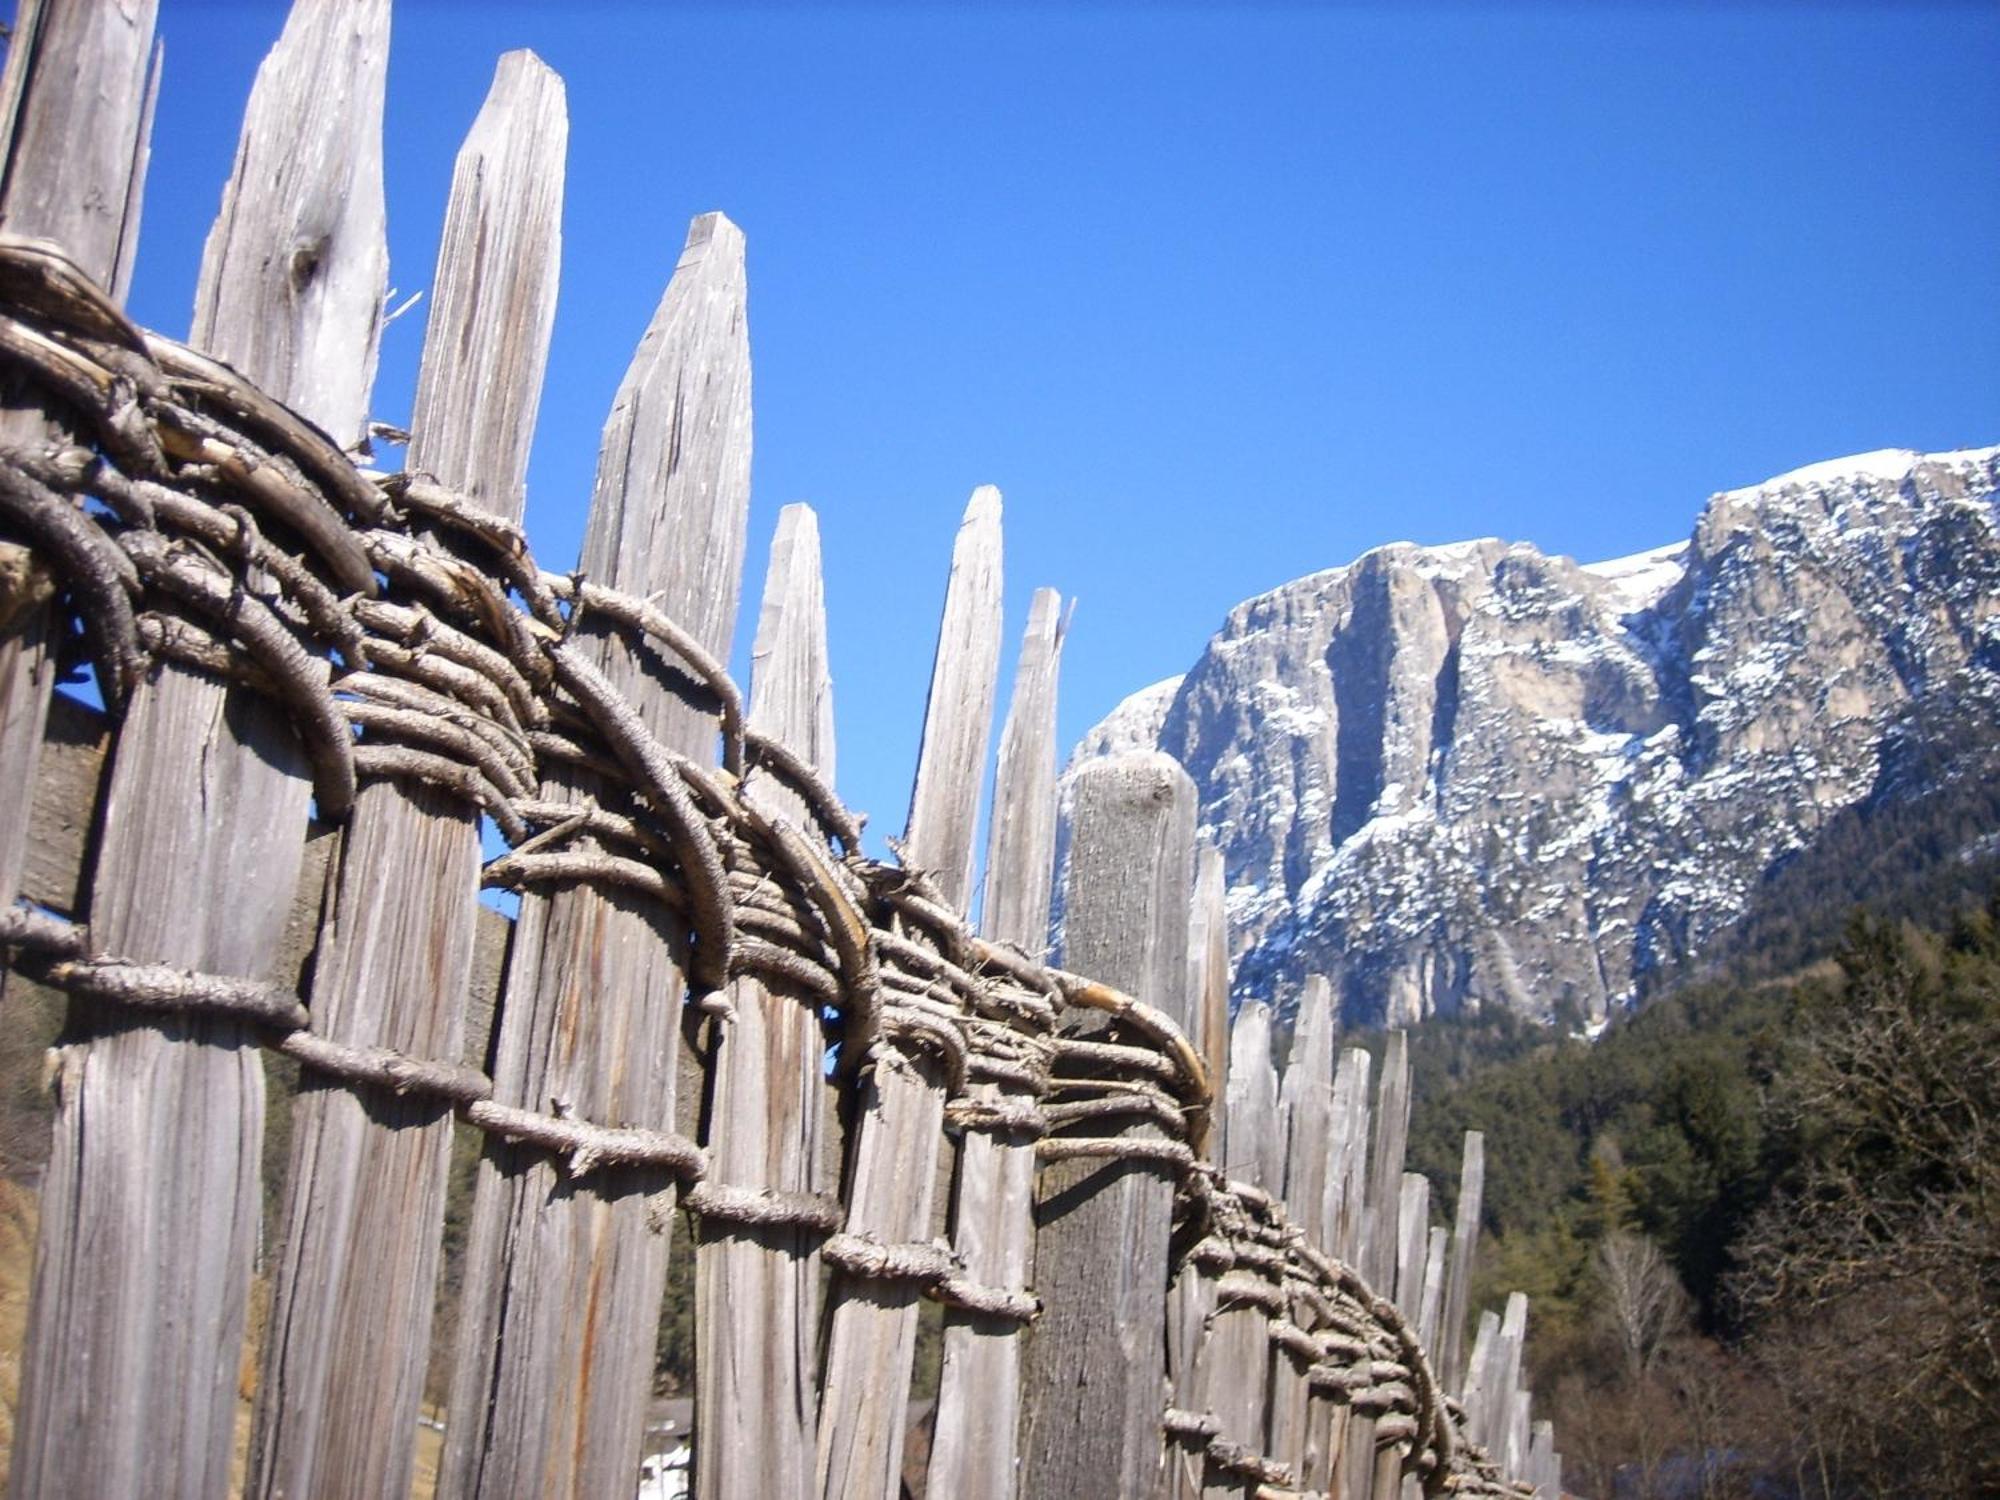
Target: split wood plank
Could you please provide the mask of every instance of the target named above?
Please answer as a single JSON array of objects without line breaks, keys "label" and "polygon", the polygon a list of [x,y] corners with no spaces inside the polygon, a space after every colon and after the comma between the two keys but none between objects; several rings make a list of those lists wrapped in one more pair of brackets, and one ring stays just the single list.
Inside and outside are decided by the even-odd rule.
[{"label": "split wood plank", "polygon": [[[982,917],[983,934],[1038,956],[1046,950],[1050,914],[1056,807],[1057,686],[1063,633],[1060,594],[1044,587],[1032,599],[999,751]],[[1011,1500],[1014,1490],[1020,1395],[1020,1326],[1012,1321],[948,1307],[944,1320],[943,1359],[926,1492],[969,1500]],[[1032,1255],[1035,1154],[1032,1140],[1014,1131],[967,1129],[960,1138],[953,1202],[952,1241],[970,1279],[1009,1291],[1025,1289]],[[975,1104],[1031,1103],[1032,1096],[1013,1086],[974,1081],[967,1092]]]},{"label": "split wood plank", "polygon": [[1430,1182],[1419,1173],[1404,1172],[1401,1176],[1397,1223],[1397,1250],[1396,1273],[1392,1296],[1407,1318],[1414,1319],[1423,1296],[1423,1276],[1428,1246]]},{"label": "split wood plank", "polygon": [[1484,1137],[1482,1132],[1467,1131],[1464,1140],[1451,1254],[1438,1338],[1437,1375],[1449,1390],[1462,1393],[1468,1381],[1462,1356],[1465,1324],[1470,1302],[1470,1286],[1475,1267],[1483,1203],[1484,1165]]},{"label": "split wood plank", "polygon": [[[258,1222],[265,1084],[255,1036],[241,1024],[182,1017],[147,1023],[95,1012],[64,1055],[15,1460],[15,1493],[214,1495],[226,1486],[247,1289]],[[205,249],[192,339],[343,440],[361,433],[374,361],[386,262],[381,189],[381,124],[388,23],[386,0],[302,0],[257,74],[222,209]],[[276,707],[201,673],[170,666],[135,686],[114,755],[91,907],[95,951],[226,974],[263,978],[279,952],[305,839],[309,784],[301,746]]]},{"label": "split wood plank", "polygon": [[[1212,1087],[1226,1085],[1230,1061],[1228,998],[1230,975],[1227,947],[1224,869],[1220,852],[1204,841],[1197,849],[1195,883],[1192,898],[1188,962],[1192,1020],[1191,1039],[1203,1060]],[[1217,1307],[1217,1276],[1191,1257],[1184,1257],[1174,1273],[1167,1313],[1167,1375],[1174,1408],[1197,1411],[1201,1404],[1201,1369],[1209,1322]],[[1166,1457],[1165,1500],[1185,1500],[1200,1493],[1205,1465],[1200,1446],[1169,1440]],[[1205,1125],[1206,1151],[1212,1159],[1222,1160],[1226,1121],[1221,1099],[1217,1101]]]},{"label": "split wood plank", "polygon": [[994,706],[1003,623],[1002,602],[1001,494],[991,485],[976,487],[964,512],[954,546],[907,825],[900,852],[905,863],[926,871],[950,904],[963,910],[970,907],[979,797]]},{"label": "split wood plank", "polygon": [[[1319,1242],[1332,1255],[1350,1266],[1359,1266],[1370,1117],[1369,1086],[1373,1062],[1371,1055],[1358,1047],[1343,1049],[1334,1075],[1327,1174],[1318,1226]],[[1315,1389],[1309,1399],[1309,1429],[1328,1433],[1325,1458],[1307,1469],[1307,1483],[1331,1490],[1335,1474],[1346,1474],[1351,1409],[1345,1401]]]},{"label": "split wood plank", "polygon": [[[578,1181],[541,1151],[490,1140],[482,1158],[466,1263],[461,1325],[439,1493],[447,1496],[600,1496],[629,1488],[639,1458],[676,1183],[664,1169],[605,1167]],[[622,381],[604,431],[580,568],[593,580],[651,600],[715,658],[727,659],[739,594],[748,500],[751,415],[743,234],[720,213],[695,218],[670,283]],[[644,896],[578,884],[523,895],[495,1051],[495,1099],[521,1108],[564,1108],[595,1123],[672,1130],[688,932],[681,920]],[[674,688],[682,674],[651,651],[595,624],[586,611],[573,635],[663,748],[708,765],[716,758],[715,719]],[[543,799],[622,804],[625,795],[584,771],[562,771],[544,779]]]},{"label": "split wood plank", "polygon": [[[704,1220],[696,1249],[696,1485],[703,1500],[752,1495],[805,1500],[813,1493],[818,1365],[819,1236],[798,1226],[725,1224]],[[818,1000],[777,982],[740,977],[729,986],[729,1011],[714,1023],[710,1091],[703,1139],[714,1184],[797,1197],[824,1189],[819,1173],[826,1106]],[[796,503],[782,509],[772,543],[753,649],[748,728],[784,745],[831,786],[836,763],[818,524],[812,509]],[[752,774],[743,794],[759,810],[810,839],[819,838],[800,799],[767,776]]]},{"label": "split wood plank", "polygon": [[1421,1298],[1416,1308],[1409,1311],[1414,1315],[1418,1339],[1428,1356],[1436,1347],[1436,1333],[1442,1301],[1451,1232],[1440,1225],[1431,1229],[1425,1258]]},{"label": "split wood plank", "polygon": [[[1155,1161],[1128,1158],[1063,1160],[1043,1167],[1038,1185],[1035,1284],[1046,1310],[1029,1333],[1024,1359],[1021,1494],[1031,1500],[1070,1494],[1151,1494],[1160,1469],[1168,1238],[1175,1183],[1173,1170]],[[1065,964],[1152,1003],[1185,1028],[1190,1021],[1186,984],[1196,793],[1184,769],[1159,752],[1133,752],[1092,761],[1075,775],[1073,840],[1066,893]],[[1117,1030],[1095,1018],[1075,1018],[1065,1030],[1100,1038]],[[1135,1139],[1157,1136],[1157,1126],[1135,1122],[1122,1135]]]},{"label": "split wood plank", "polygon": [[[134,251],[159,62],[154,42],[157,0],[112,7],[93,0],[23,0],[14,14],[0,97],[0,231],[55,241],[93,279],[121,296]],[[34,786],[55,672],[47,575],[32,563],[26,548],[0,537],[0,785],[18,790]],[[0,443],[17,446],[42,442],[49,431],[49,415],[0,383]],[[0,910],[11,909],[20,891],[28,830],[25,816],[0,819]]]},{"label": "split wood plank", "polygon": [[[1000,650],[1002,547],[1000,494],[987,485],[974,490],[955,538],[909,819],[900,854],[905,866],[929,873],[944,900],[962,911],[970,898],[972,849]],[[819,1493],[828,1500],[887,1500],[898,1492],[919,1298],[914,1285],[842,1273],[832,1283],[816,1470]],[[847,1233],[891,1245],[927,1242],[931,1236],[945,1092],[940,1060],[882,1038],[865,1060],[847,1163]]]},{"label": "split wood plank", "polygon": [[[1251,1452],[1263,1452],[1267,1425],[1266,1403],[1271,1359],[1269,1314],[1262,1305],[1231,1294],[1233,1280],[1256,1281],[1248,1272],[1224,1272],[1201,1352],[1199,1411],[1216,1418],[1220,1438]],[[1267,1003],[1252,1000],[1239,1007],[1230,1038],[1230,1069],[1226,1093],[1226,1134],[1233,1152],[1246,1159],[1235,1179],[1274,1194],[1282,1189],[1284,1142],[1279,1121],[1279,1087],[1271,1052],[1271,1011]],[[1210,1462],[1204,1467],[1201,1490],[1204,1500],[1223,1500],[1254,1495],[1255,1483],[1242,1473]]]},{"label": "split wood plank", "polygon": [[[311,1086],[310,1074],[294,1108],[284,1224],[250,1453],[253,1496],[399,1497],[407,1492],[433,1313],[452,1134],[451,1110],[437,1102]],[[455,162],[412,428],[409,464],[511,522],[522,519],[526,467],[555,309],[567,116],[562,83],[532,52],[502,56],[489,93]],[[477,808],[427,783],[374,779],[361,786],[332,881],[311,997],[316,1032],[343,1044],[456,1063],[463,1052],[481,857]]]},{"label": "split wood plank", "polygon": [[1362,1274],[1378,1295],[1389,1295],[1394,1283],[1400,1255],[1399,1212],[1410,1108],[1407,1034],[1397,1030],[1388,1035],[1374,1116],[1374,1146],[1371,1159],[1366,1213],[1368,1217],[1367,1242],[1363,1250]]},{"label": "split wood plank", "polygon": [[[1283,1195],[1290,1220],[1320,1247],[1327,1243],[1319,1228],[1327,1186],[1335,1068],[1331,985],[1323,976],[1308,977],[1296,1013],[1291,1048],[1280,1091],[1286,1125]],[[1270,1395],[1265,1451],[1302,1474],[1314,1468],[1326,1445],[1326,1433],[1313,1421],[1307,1372],[1311,1362],[1289,1349],[1273,1344],[1270,1355]]]}]

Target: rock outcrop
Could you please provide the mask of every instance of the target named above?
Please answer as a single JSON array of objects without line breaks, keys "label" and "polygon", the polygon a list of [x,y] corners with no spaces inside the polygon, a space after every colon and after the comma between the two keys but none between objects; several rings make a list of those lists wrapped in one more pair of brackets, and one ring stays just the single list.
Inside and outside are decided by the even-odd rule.
[{"label": "rock outcrop", "polygon": [[1439,1012],[1498,1005],[1542,1019],[1600,1022],[1661,961],[1693,951],[1743,911],[1749,893],[1832,815],[1871,793],[1887,737],[1929,705],[2000,699],[2000,448],[1933,455],[1891,450],[1818,465],[1710,499],[1687,541],[1614,562],[1590,564],[1491,539],[1438,547],[1391,544],[1238,605],[1188,674],[1128,698],[1078,746],[1077,757],[1153,745],[1179,758],[1199,787],[1202,831],[1224,854],[1237,993],[1288,1005],[1306,974],[1327,974],[1349,1024],[1405,1024]]}]

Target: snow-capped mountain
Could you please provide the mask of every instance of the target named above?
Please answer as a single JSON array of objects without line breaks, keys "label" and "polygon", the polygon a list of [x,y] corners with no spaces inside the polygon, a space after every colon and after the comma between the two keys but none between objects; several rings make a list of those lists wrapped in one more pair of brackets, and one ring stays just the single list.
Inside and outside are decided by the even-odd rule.
[{"label": "snow-capped mountain", "polygon": [[2000,701],[2000,448],[1931,455],[1891,450],[1816,465],[1710,499],[1686,542],[1594,565],[1491,539],[1434,547],[1391,544],[1238,605],[1187,675],[1136,693],[1089,733],[1075,758],[1155,745],[1184,763],[1201,791],[1201,829],[1225,856],[1238,993],[1287,1003],[1307,973],[1328,974],[1351,1024],[1400,1024],[1464,1007],[1503,1006],[1531,1016],[1603,1019],[1661,959],[1695,950],[1739,914],[1759,880],[1875,785],[1886,738],[1929,702]]}]

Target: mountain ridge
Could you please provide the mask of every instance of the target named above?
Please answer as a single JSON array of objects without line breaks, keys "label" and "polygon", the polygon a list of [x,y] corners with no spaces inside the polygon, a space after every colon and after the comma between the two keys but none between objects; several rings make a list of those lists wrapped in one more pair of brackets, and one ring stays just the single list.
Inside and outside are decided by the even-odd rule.
[{"label": "mountain ridge", "polygon": [[1161,748],[1186,765],[1201,794],[1201,830],[1224,856],[1238,992],[1286,1007],[1307,973],[1328,974],[1350,1025],[1397,1024],[1488,1006],[1593,1027],[1634,998],[1648,974],[1686,959],[1744,912],[1758,886],[1843,811],[1872,794],[1891,730],[1933,706],[2000,701],[2000,447],[1934,454],[1892,449],[1825,461],[1709,497],[1685,540],[1587,565],[1497,537],[1428,547],[1393,541],[1238,604],[1188,672],[1128,697],[1085,736],[1071,762],[1125,748]]}]

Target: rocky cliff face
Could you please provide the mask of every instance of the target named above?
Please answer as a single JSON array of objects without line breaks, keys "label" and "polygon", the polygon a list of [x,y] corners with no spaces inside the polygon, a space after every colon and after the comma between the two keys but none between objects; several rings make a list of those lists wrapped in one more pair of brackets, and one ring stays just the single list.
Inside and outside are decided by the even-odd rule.
[{"label": "rocky cliff face", "polygon": [[1889,451],[1821,464],[1710,499],[1687,541],[1616,562],[1587,565],[1492,539],[1439,547],[1392,544],[1239,605],[1188,674],[1132,697],[1088,735],[1077,756],[1155,745],[1182,760],[1201,790],[1202,830],[1224,853],[1238,992],[1286,1003],[1308,973],[1330,976],[1350,1024],[1401,1024],[1460,1008],[1499,1005],[1536,1017],[1602,1020],[1660,960],[1695,949],[1739,914],[1756,883],[1875,785],[1886,738],[1934,704],[1992,700],[2000,720],[2000,448],[1936,455]]}]

